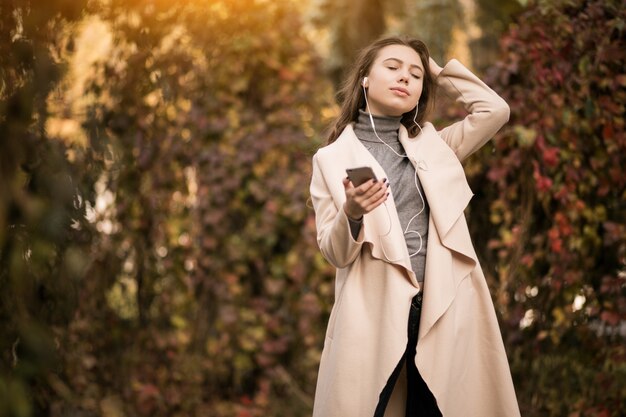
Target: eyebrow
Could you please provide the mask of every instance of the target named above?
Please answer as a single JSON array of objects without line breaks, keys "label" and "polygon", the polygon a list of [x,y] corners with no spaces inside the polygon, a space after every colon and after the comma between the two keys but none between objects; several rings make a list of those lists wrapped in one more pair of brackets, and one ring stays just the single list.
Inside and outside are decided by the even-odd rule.
[{"label": "eyebrow", "polygon": [[[383,63],[387,61],[392,60],[396,61],[401,64],[405,63],[400,59],[392,57],[384,60],[383,59]],[[410,67],[413,67],[418,69],[422,72],[423,72],[423,68],[422,67],[415,64],[411,64]]]}]

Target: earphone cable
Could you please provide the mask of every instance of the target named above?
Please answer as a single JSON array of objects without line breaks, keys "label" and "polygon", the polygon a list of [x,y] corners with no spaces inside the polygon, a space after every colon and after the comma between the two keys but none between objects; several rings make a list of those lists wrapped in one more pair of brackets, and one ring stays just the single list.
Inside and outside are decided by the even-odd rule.
[{"label": "earphone cable", "polygon": [[[405,236],[408,234],[414,233],[418,235],[420,242],[419,247],[417,251],[409,255],[410,258],[420,253],[423,246],[423,239],[420,233],[414,230],[409,230],[412,221],[418,217],[425,209],[425,201],[418,184],[418,177],[417,170],[415,170],[414,177],[415,186],[422,203],[421,209],[409,220],[403,233]],[[376,131],[375,124],[371,112],[365,86],[363,84],[364,95],[368,112],[373,131],[378,140],[385,145],[396,155],[401,158],[408,158],[407,154],[402,155],[397,152],[387,143],[379,137]],[[384,204],[388,215],[389,223],[389,229],[383,236],[387,236],[391,231],[391,217],[386,202]],[[421,126],[416,122],[417,110],[417,105],[416,108],[416,112],[413,121],[422,132]],[[382,249],[386,257],[390,262],[394,261],[387,256],[383,244]]]}]

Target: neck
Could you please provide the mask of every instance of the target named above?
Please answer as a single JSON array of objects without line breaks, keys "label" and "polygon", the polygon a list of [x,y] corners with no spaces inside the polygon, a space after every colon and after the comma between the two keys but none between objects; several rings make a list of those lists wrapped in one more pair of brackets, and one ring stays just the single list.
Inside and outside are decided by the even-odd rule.
[{"label": "neck", "polygon": [[370,142],[380,142],[376,136],[375,133],[386,143],[398,142],[398,131],[400,127],[402,116],[391,116],[371,115],[374,122],[375,130],[372,126],[369,114],[367,111],[359,110],[359,115],[354,126],[354,132],[360,140]]}]

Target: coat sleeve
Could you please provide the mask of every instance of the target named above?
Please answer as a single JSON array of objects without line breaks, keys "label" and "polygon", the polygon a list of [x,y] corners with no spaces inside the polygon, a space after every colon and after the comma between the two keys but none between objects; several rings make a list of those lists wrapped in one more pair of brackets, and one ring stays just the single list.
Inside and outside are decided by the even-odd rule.
[{"label": "coat sleeve", "polygon": [[324,257],[336,268],[344,268],[351,264],[357,257],[360,252],[363,243],[364,225],[362,225],[355,241],[350,230],[349,220],[343,209],[338,209],[327,186],[323,173],[319,165],[316,154],[313,158],[313,168],[310,192],[315,213],[318,245]]},{"label": "coat sleeve", "polygon": [[451,59],[437,76],[437,84],[448,96],[461,103],[469,113],[464,119],[442,129],[439,134],[455,153],[458,159],[462,161],[490,140],[493,136],[509,119],[510,110],[508,104],[495,92],[456,59]]}]

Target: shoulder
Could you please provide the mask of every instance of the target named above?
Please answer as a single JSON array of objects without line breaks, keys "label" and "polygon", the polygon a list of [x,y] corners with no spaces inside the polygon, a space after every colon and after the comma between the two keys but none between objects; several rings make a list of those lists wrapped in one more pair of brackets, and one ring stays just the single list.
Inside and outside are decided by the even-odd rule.
[{"label": "shoulder", "polygon": [[323,146],[317,150],[313,157],[313,161],[320,160],[324,160],[330,158],[335,158],[341,154],[345,150],[348,143],[347,139],[350,134],[353,134],[352,124],[348,124],[343,130],[336,140],[329,144]]}]

